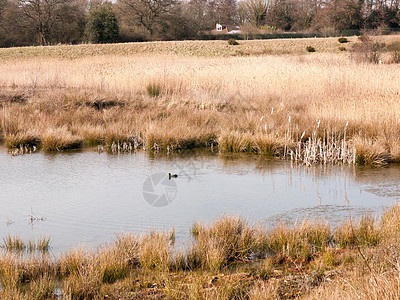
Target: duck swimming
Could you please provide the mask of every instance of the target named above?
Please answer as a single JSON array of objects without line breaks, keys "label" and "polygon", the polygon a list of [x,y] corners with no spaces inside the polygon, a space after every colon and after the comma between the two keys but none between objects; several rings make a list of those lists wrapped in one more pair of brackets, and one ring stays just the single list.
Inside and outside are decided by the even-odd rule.
[{"label": "duck swimming", "polygon": [[176,178],[179,176],[177,174],[173,174],[169,173],[169,180],[172,178]]}]

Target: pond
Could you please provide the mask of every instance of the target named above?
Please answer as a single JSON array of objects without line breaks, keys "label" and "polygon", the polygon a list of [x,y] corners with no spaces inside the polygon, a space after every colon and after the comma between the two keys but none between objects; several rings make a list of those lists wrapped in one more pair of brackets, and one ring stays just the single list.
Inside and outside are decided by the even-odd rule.
[{"label": "pond", "polygon": [[[114,239],[117,234],[129,232],[139,234],[153,230],[170,230],[173,226],[178,242],[184,243],[190,235],[190,229],[194,222],[210,222],[223,215],[243,216],[253,223],[258,222],[271,226],[277,222],[296,221],[305,218],[327,220],[333,224],[350,217],[357,217],[364,213],[380,214],[384,208],[395,203],[400,199],[400,166],[380,168],[335,165],[306,167],[286,161],[274,160],[254,155],[227,155],[199,152],[168,155],[153,155],[143,152],[132,154],[115,155],[93,152],[62,153],[55,155],[38,153],[12,157],[4,148],[0,154],[0,238],[15,234],[26,240],[51,236],[53,252],[57,253],[81,246],[91,249]],[[169,178],[168,173],[177,174],[176,178]]]}]

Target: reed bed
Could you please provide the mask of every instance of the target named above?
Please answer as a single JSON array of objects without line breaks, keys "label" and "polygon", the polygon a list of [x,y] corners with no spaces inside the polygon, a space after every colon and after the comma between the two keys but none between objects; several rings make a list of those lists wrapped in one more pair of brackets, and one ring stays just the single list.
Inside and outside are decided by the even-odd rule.
[{"label": "reed bed", "polygon": [[25,251],[29,253],[35,252],[39,252],[48,253],[51,248],[51,241],[50,237],[43,237],[39,238],[36,242],[35,240],[30,240],[26,243],[18,236],[12,236],[8,235],[7,237],[3,238],[3,244],[1,247],[6,250],[12,252],[18,252],[20,253]]},{"label": "reed bed", "polygon": [[[200,147],[232,152],[252,152],[271,156],[284,157],[307,164],[320,163],[342,163],[383,164],[400,161],[400,105],[398,100],[400,71],[396,64],[377,64],[355,62],[346,52],[334,51],[328,46],[322,51],[310,54],[300,53],[289,47],[289,53],[273,55],[266,54],[243,56],[200,54],[186,55],[184,50],[193,46],[214,49],[230,49],[227,44],[204,42],[173,42],[115,45],[91,45],[20,48],[13,57],[8,49],[0,50],[0,136],[15,155],[29,153],[40,148],[49,151],[61,151],[89,146],[116,153],[133,152],[142,149],[167,152]],[[283,47],[287,44],[299,48],[306,41],[293,39],[289,41],[244,41],[244,47]],[[337,40],[327,39],[312,39],[319,43],[336,46]],[[64,50],[68,53],[76,52],[76,58],[61,56]],[[399,36],[391,36],[390,40],[396,40]],[[178,51],[171,50],[177,44]],[[135,51],[139,47],[147,50]]]},{"label": "reed bed", "polygon": [[[103,246],[96,251],[74,250],[52,257],[45,253],[41,255],[4,250],[0,257],[0,299],[56,299],[58,294],[67,299],[155,299],[291,299],[295,298],[318,299],[351,299],[359,297],[367,299],[397,299],[399,294],[398,283],[400,245],[398,241],[400,232],[397,222],[400,218],[400,205],[387,209],[381,219],[364,216],[357,220],[349,220],[333,227],[321,221],[304,220],[300,223],[278,224],[272,228],[265,228],[258,224],[250,224],[244,219],[231,216],[224,216],[209,224],[194,224],[192,231],[192,245],[185,250],[176,249],[173,243],[173,232],[151,232],[142,236],[127,234],[117,236],[113,243]],[[21,239],[9,237],[9,241]]]}]

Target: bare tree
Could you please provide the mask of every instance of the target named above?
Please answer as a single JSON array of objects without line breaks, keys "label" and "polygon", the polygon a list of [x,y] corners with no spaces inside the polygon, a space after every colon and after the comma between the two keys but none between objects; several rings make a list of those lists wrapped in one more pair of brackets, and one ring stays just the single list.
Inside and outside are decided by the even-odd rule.
[{"label": "bare tree", "polygon": [[212,29],[217,21],[213,11],[213,5],[207,0],[190,0],[186,5],[186,9],[188,17],[198,33],[202,30],[208,30]]},{"label": "bare tree", "polygon": [[59,7],[63,0],[19,0],[19,6],[24,14],[30,21],[30,26],[34,26],[35,29],[38,36],[38,39],[41,45],[46,45],[50,44],[51,33],[52,27],[57,17],[56,13]]},{"label": "bare tree", "polygon": [[2,14],[6,5],[7,5],[7,0],[0,0],[0,18]]},{"label": "bare tree", "polygon": [[269,24],[277,27],[283,30],[291,30],[293,26],[295,21],[296,11],[296,0],[275,0],[272,4],[270,9],[267,15],[267,20]]},{"label": "bare tree", "polygon": [[265,18],[268,11],[270,7],[270,0],[243,0],[238,3],[238,15],[241,23],[244,24],[249,23],[253,26],[258,28],[264,24]]},{"label": "bare tree", "polygon": [[210,7],[212,7],[215,17],[214,21],[225,24],[232,24],[236,23],[236,15],[237,7],[236,0],[212,0],[210,3]]},{"label": "bare tree", "polygon": [[134,25],[141,27],[148,31],[151,37],[158,32],[162,30],[166,23],[170,18],[174,17],[173,13],[177,2],[176,0],[119,0],[119,7],[124,15],[125,19],[126,19]]},{"label": "bare tree", "polygon": [[332,0],[329,4],[329,15],[332,23],[337,30],[341,31],[351,29],[359,29],[363,27],[363,0]]},{"label": "bare tree", "polygon": [[33,45],[35,42],[34,38],[35,34],[30,26],[26,26],[28,25],[26,18],[22,13],[17,1],[7,0],[4,5],[1,9],[0,18],[0,47],[19,46]]},{"label": "bare tree", "polygon": [[73,0],[69,1],[65,1],[59,5],[57,11],[55,11],[56,16],[55,21],[52,25],[51,30],[51,42],[71,44],[76,44],[82,42],[86,21],[88,2],[84,0]]}]

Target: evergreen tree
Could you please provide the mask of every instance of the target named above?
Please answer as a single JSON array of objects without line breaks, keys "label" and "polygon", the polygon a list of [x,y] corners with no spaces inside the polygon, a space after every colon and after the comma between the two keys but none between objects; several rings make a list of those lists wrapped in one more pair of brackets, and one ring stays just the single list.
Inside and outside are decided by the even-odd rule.
[{"label": "evergreen tree", "polygon": [[117,19],[112,7],[111,3],[107,3],[91,9],[88,16],[85,31],[85,35],[88,42],[95,43],[111,43],[119,41],[119,28]]}]

